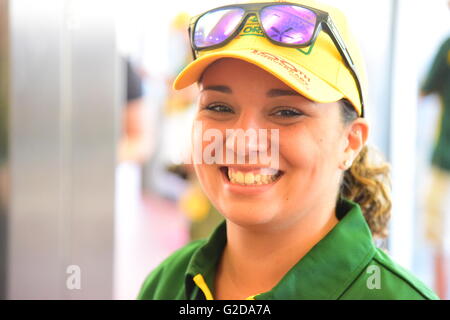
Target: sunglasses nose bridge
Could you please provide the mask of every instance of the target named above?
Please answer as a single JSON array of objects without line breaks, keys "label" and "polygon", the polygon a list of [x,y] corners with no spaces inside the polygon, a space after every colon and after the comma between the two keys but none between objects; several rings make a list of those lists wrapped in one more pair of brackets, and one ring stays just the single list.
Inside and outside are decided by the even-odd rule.
[{"label": "sunglasses nose bridge", "polygon": [[237,32],[240,32],[245,25],[247,24],[248,20],[252,18],[253,17],[258,24],[262,27],[262,24],[259,17],[258,12],[260,10],[256,9],[247,9],[238,28]]},{"label": "sunglasses nose bridge", "polygon": [[245,12],[243,17],[242,20],[242,25],[245,25],[250,18],[254,17],[256,19],[258,23],[260,23],[259,18],[257,12],[259,10],[249,10]]}]

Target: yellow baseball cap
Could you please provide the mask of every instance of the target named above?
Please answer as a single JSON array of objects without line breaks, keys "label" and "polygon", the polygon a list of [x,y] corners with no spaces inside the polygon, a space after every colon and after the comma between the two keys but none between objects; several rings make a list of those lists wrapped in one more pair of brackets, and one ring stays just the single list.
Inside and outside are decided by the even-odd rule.
[{"label": "yellow baseball cap", "polygon": [[[350,101],[360,116],[362,109],[358,87],[355,80],[331,38],[324,31],[320,32],[315,42],[309,47],[301,48],[283,47],[270,42],[264,35],[255,16],[250,16],[238,35],[224,46],[213,49],[206,49],[198,51],[198,58],[192,62],[182,70],[175,80],[173,86],[177,90],[182,89],[198,81],[206,68],[212,63],[221,58],[234,58],[243,60],[253,64],[270,73],[307,98],[322,103],[334,102],[344,98]],[[367,84],[364,63],[358,46],[348,29],[346,19],[341,11],[333,7],[311,0],[302,0],[289,3],[306,5],[329,13],[349,51],[359,77],[363,98],[366,94]],[[258,2],[273,2],[275,1],[245,1],[245,3]]]}]

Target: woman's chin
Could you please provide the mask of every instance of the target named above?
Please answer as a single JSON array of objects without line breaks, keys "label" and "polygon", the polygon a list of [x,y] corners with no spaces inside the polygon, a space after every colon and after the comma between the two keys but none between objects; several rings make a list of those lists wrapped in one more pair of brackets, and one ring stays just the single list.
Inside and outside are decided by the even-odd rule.
[{"label": "woman's chin", "polygon": [[276,214],[275,211],[264,209],[260,209],[256,207],[248,207],[248,208],[240,206],[241,207],[229,208],[222,211],[225,218],[230,222],[234,224],[238,225],[242,227],[255,227],[267,225],[274,220]]}]

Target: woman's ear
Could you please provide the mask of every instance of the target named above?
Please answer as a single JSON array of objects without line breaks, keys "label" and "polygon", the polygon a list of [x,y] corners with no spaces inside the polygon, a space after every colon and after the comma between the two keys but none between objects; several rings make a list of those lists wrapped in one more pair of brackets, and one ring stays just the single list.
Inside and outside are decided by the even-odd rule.
[{"label": "woman's ear", "polygon": [[368,123],[365,118],[357,118],[345,129],[344,138],[346,142],[345,147],[343,151],[343,158],[339,166],[342,170],[346,170],[350,167],[352,163],[359,153],[367,141],[369,129]]}]

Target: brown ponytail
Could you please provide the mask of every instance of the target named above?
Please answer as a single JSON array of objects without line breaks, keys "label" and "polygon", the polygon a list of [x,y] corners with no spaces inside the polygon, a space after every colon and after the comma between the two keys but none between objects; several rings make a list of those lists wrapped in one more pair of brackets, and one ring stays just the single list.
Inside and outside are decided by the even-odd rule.
[{"label": "brown ponytail", "polygon": [[[372,147],[365,145],[360,152],[349,169],[344,172],[340,189],[339,196],[355,202],[359,204],[374,238],[382,239],[387,237],[387,227],[390,216],[391,207],[390,188],[390,165],[382,159],[380,152]],[[342,100],[342,116],[344,124],[348,125],[358,116],[353,107],[347,100]]]}]

